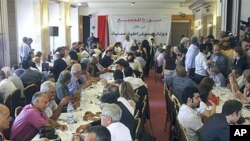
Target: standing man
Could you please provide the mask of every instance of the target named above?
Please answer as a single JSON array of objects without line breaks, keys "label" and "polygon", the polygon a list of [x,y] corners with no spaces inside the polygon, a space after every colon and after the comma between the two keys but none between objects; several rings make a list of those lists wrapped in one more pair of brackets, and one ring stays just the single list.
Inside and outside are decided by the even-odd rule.
[{"label": "standing man", "polygon": [[204,125],[201,130],[200,135],[200,140],[203,141],[230,141],[229,136],[230,138],[230,127],[229,125],[235,124],[239,119],[241,117],[242,111],[242,103],[236,100],[229,100],[225,102],[222,108],[222,112],[221,113],[217,113],[211,116]]},{"label": "standing man", "polygon": [[21,62],[25,60],[30,61],[31,59],[30,53],[32,52],[32,51],[29,45],[29,38],[25,37],[23,37],[23,43],[21,43],[20,50],[19,54],[20,52]]},{"label": "standing man", "polygon": [[125,35],[125,39],[123,43],[123,47],[124,53],[129,53],[131,48],[134,44],[134,43],[133,39],[130,39],[129,35]]},{"label": "standing man", "polygon": [[198,53],[199,53],[198,44],[198,38],[197,36],[193,36],[192,38],[191,36],[191,45],[190,45],[186,54],[185,61],[185,68],[187,72],[187,76],[193,79],[194,79],[195,71],[195,58]]},{"label": "standing man", "polygon": [[91,32],[91,36],[90,37],[89,36],[87,40],[88,48],[91,49],[92,49],[92,45],[93,41],[97,38],[95,37],[93,32]]},{"label": "standing man", "polygon": [[183,93],[182,95],[182,99],[183,103],[179,111],[178,116],[177,116],[180,123],[186,130],[189,141],[198,141],[198,135],[203,124],[201,118],[198,113],[196,109],[197,108],[199,107],[201,99],[200,100],[200,95],[198,89],[194,87],[188,87],[186,88],[185,88]]}]

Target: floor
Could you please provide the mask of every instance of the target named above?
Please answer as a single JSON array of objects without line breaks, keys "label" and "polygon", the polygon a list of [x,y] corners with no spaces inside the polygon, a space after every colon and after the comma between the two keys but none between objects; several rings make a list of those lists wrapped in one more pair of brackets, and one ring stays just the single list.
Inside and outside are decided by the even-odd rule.
[{"label": "floor", "polygon": [[168,141],[168,131],[169,131],[168,127],[166,131],[164,131],[165,120],[166,110],[166,105],[163,93],[163,83],[160,77],[160,75],[156,80],[154,77],[154,71],[153,68],[150,72],[149,77],[147,78],[145,78],[145,83],[146,82],[148,86],[149,96],[150,109],[152,128],[153,126],[153,133],[150,127],[150,124],[149,119],[145,125],[145,130],[152,134],[156,137],[156,141]]}]

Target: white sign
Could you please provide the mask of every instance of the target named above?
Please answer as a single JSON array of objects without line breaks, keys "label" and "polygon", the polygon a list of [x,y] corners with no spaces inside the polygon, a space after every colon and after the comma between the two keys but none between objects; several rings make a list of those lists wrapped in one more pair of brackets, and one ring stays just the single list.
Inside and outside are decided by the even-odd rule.
[{"label": "white sign", "polygon": [[131,15],[133,16],[126,15],[122,15],[120,16],[109,16],[108,24],[109,26],[109,38],[110,44],[114,44],[115,42],[119,42],[123,43],[125,39],[125,35],[128,34],[130,35],[130,38],[135,39],[139,42],[141,42],[146,39],[147,40],[149,39],[148,38],[151,33],[155,33],[157,37],[155,37],[157,45],[161,43],[166,43],[168,46],[169,36],[170,38],[171,20],[171,16],[163,15],[148,15],[150,16],[144,15]]}]

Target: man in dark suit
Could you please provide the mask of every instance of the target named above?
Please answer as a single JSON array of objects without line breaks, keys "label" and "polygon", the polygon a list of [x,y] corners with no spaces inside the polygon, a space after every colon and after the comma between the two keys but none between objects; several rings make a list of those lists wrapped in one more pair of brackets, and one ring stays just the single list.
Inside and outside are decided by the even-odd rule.
[{"label": "man in dark suit", "polygon": [[105,68],[109,67],[114,61],[111,57],[112,57],[113,51],[111,50],[107,50],[105,56],[101,59],[100,64]]}]

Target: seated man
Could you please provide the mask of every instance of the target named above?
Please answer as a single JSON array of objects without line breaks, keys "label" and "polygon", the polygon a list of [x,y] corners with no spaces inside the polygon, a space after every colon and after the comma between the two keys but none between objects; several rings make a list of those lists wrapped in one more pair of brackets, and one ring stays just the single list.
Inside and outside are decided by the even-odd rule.
[{"label": "seated man", "polygon": [[62,125],[57,122],[58,119],[65,105],[67,105],[71,97],[67,96],[63,98],[59,104],[59,105],[56,104],[55,99],[55,83],[50,81],[45,81],[41,86],[40,91],[48,95],[49,99],[49,106],[45,109],[45,113],[49,119],[48,121],[51,126],[58,128],[62,130],[67,129],[67,127],[66,125]]},{"label": "seated man", "polygon": [[27,105],[23,108],[21,112],[16,118],[12,126],[11,131],[10,139],[14,141],[29,141],[33,139],[36,135],[41,127],[44,126],[49,126],[48,119],[44,111],[48,106],[49,102],[49,98],[48,95],[42,92],[38,92],[33,95],[31,104]]},{"label": "seated man", "polygon": [[21,81],[22,80],[24,87],[29,86],[27,85],[33,84],[37,82],[41,81],[42,77],[42,75],[39,71],[35,70],[31,70],[30,67],[29,62],[25,61],[23,61],[22,64],[22,68],[24,69],[24,73],[20,76]]},{"label": "seated man", "polygon": [[112,58],[113,51],[110,49],[108,50],[107,50],[105,55],[104,56],[100,61],[100,63],[104,68],[108,68],[114,61]]},{"label": "seated man", "polygon": [[222,108],[222,112],[221,113],[217,113],[211,116],[204,125],[201,130],[200,135],[200,140],[203,141],[209,141],[213,140],[220,141],[230,141],[230,124],[235,124],[241,116],[242,111],[242,105],[239,101],[235,100],[229,100],[225,102]]},{"label": "seated man", "polygon": [[111,135],[108,129],[105,127],[101,125],[95,125],[97,126],[93,126],[89,128],[85,131],[86,135],[85,134],[84,140],[82,139],[84,138],[80,135],[74,135],[73,137],[73,141],[105,141],[111,141]]},{"label": "seated man", "polygon": [[187,77],[186,76],[186,71],[184,67],[180,65],[177,65],[176,70],[177,76],[171,77],[173,76],[165,76],[163,80],[163,82],[167,84],[167,85],[171,87],[172,92],[177,98],[180,102],[180,103],[184,103],[182,101],[182,95],[184,91],[185,88],[188,87],[198,87],[198,85],[191,79]]},{"label": "seated man", "polygon": [[3,102],[6,100],[9,95],[10,95],[17,89],[13,83],[13,82],[6,78],[5,72],[1,70],[0,71],[0,95],[3,99]]},{"label": "seated man", "polygon": [[140,87],[141,86],[146,86],[147,88],[147,84],[140,78],[133,77],[134,72],[133,71],[131,67],[128,67],[124,69],[124,73],[125,77],[123,80],[131,83],[133,87],[134,90]]},{"label": "seated man", "polygon": [[10,115],[10,111],[9,111],[8,107],[7,107],[4,105],[0,104],[0,140],[3,141],[7,141],[3,132],[4,130],[9,128]]},{"label": "seated man", "polygon": [[181,106],[179,110],[178,116],[177,116],[180,123],[186,130],[188,139],[191,141],[198,141],[198,133],[199,133],[201,128],[203,125],[201,118],[198,113],[196,109],[197,108],[199,107],[201,99],[200,100],[200,95],[198,89],[194,87],[188,87],[184,89],[184,93],[182,95],[182,99],[183,103]]},{"label": "seated man", "polygon": [[115,104],[105,104],[102,109],[101,120],[101,125],[107,127],[111,134],[111,141],[132,141],[132,140],[129,129],[122,123],[120,121],[122,113],[120,107]]},{"label": "seated man", "polygon": [[79,64],[73,64],[71,70],[71,74],[72,78],[71,76],[71,81],[68,85],[68,87],[69,91],[72,96],[76,94],[74,93],[79,93],[82,88],[82,86],[83,85],[79,84],[78,80],[80,79],[82,74],[81,65]]}]

